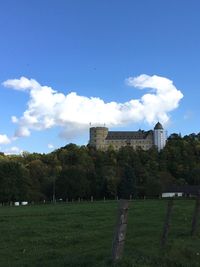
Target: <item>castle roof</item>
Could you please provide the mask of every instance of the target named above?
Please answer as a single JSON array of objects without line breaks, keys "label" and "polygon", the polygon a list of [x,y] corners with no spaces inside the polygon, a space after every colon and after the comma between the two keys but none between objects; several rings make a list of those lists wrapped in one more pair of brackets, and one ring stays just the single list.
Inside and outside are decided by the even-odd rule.
[{"label": "castle roof", "polygon": [[163,127],[161,123],[159,122],[155,125],[154,130],[157,130],[162,129],[163,131]]},{"label": "castle roof", "polygon": [[149,131],[144,131],[140,130],[138,131],[109,131],[107,136],[106,139],[107,140],[125,140],[129,139],[127,140],[134,139],[146,139],[147,137],[147,136],[151,135],[151,137],[153,132],[151,130]]}]

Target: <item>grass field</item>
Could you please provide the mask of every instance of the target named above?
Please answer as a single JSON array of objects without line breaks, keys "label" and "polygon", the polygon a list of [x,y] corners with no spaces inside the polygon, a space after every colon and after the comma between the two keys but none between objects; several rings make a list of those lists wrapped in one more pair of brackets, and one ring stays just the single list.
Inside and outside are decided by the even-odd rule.
[{"label": "grass field", "polygon": [[[0,267],[28,266],[55,267],[71,266],[75,267],[88,266],[95,267],[112,266],[110,259],[113,234],[117,211],[117,201],[111,201],[109,202],[77,203],[69,204],[52,204],[17,207],[0,207]],[[195,203],[194,200],[175,200],[171,226],[167,245],[165,250],[160,249],[160,238],[166,211],[167,201],[163,200],[137,200],[130,203],[128,222],[128,228],[123,260],[116,265],[121,267],[136,266],[165,266],[200,267],[200,229],[195,237],[190,237],[192,215]]]}]

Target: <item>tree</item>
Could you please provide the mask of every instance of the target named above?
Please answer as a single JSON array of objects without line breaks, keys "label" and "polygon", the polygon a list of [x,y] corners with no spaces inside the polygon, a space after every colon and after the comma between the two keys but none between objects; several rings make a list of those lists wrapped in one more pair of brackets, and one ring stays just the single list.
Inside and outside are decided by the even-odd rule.
[{"label": "tree", "polygon": [[38,159],[34,160],[32,160],[32,161],[28,163],[27,168],[28,169],[30,173],[31,182],[32,184],[31,189],[32,200],[37,201],[43,200],[47,198],[46,194],[45,196],[47,184],[51,181],[49,181],[48,169],[47,165],[40,160]]},{"label": "tree", "polygon": [[120,174],[120,181],[118,187],[118,194],[120,198],[124,198],[127,199],[131,196],[129,195],[135,196],[137,195],[136,186],[137,186],[136,181],[136,177],[134,171],[134,170],[131,166],[127,164],[122,169],[121,167]]},{"label": "tree", "polygon": [[67,198],[71,199],[81,197],[81,198],[86,197],[88,197],[90,191],[89,188],[89,182],[87,179],[86,171],[82,168],[79,166],[69,166],[63,168],[57,180],[56,185],[56,197],[59,198],[65,199]]},{"label": "tree", "polygon": [[7,160],[1,160],[0,163],[0,201],[2,202],[17,201],[30,200],[31,186],[31,184],[28,170],[20,163],[5,159]]}]

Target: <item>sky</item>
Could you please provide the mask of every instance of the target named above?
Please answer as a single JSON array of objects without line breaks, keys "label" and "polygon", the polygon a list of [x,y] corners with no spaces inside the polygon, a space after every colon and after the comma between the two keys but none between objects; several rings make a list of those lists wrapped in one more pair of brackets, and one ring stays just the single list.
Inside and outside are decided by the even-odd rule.
[{"label": "sky", "polygon": [[0,6],[0,151],[9,154],[25,151],[43,153],[48,153],[69,143],[74,143],[78,145],[87,145],[89,138],[89,126],[106,126],[113,130],[125,130],[152,129],[157,121],[161,122],[169,135],[175,132],[183,135],[200,132],[200,107],[199,103],[200,95],[199,85],[200,61],[200,1],[195,0],[57,0],[1,0]]}]

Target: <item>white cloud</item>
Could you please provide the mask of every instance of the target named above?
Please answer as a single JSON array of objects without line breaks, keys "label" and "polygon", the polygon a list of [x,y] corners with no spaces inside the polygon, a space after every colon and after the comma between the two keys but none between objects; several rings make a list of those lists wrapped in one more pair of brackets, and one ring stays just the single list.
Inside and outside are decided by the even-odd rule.
[{"label": "white cloud", "polygon": [[11,121],[14,123],[18,123],[18,120],[16,116],[11,116]]},{"label": "white cloud", "polygon": [[19,123],[21,124],[19,128],[17,128],[16,132],[15,130],[15,134],[14,138],[22,137],[26,137],[30,136],[30,130],[27,128],[29,127],[23,126],[22,122]]},{"label": "white cloud", "polygon": [[78,131],[79,133],[88,129],[90,123],[93,125],[101,125],[105,124],[109,127],[113,127],[130,123],[143,122],[145,121],[152,125],[158,120],[165,124],[169,121],[169,112],[178,107],[180,101],[183,96],[181,92],[174,86],[172,81],[166,78],[154,75],[150,76],[144,74],[137,77],[129,77],[125,82],[130,86],[141,89],[146,88],[151,89],[149,93],[144,94],[140,99],[133,99],[127,102],[123,103],[112,102],[106,103],[101,99],[97,97],[78,96],[76,92],[71,92],[65,95],[54,90],[50,87],[40,85],[36,80],[23,77],[17,79],[4,81],[3,85],[10,88],[29,92],[30,98],[27,104],[27,109],[20,118],[13,116],[12,121],[18,124],[18,128],[15,134],[16,137],[25,136],[29,136],[32,130],[42,130],[57,126],[61,126],[63,130],[60,135],[68,138],[72,136]]},{"label": "white cloud", "polygon": [[3,145],[11,143],[10,142],[10,140],[7,135],[3,134],[0,134],[0,144]]},{"label": "white cloud", "polygon": [[7,155],[17,154],[21,154],[23,152],[19,147],[15,146],[12,147],[7,149],[5,149],[4,153]]},{"label": "white cloud", "polygon": [[50,144],[48,144],[48,148],[50,149],[54,149],[54,145]]},{"label": "white cloud", "polygon": [[26,77],[22,77],[19,79],[10,79],[3,82],[2,85],[8,88],[12,88],[13,89],[23,91],[30,90],[34,88],[38,88],[39,85],[37,81],[33,79],[27,79]]},{"label": "white cloud", "polygon": [[148,88],[153,89],[154,93],[148,93],[142,96],[140,101],[143,107],[143,114],[146,121],[151,124],[153,122],[157,119],[164,123],[168,123],[169,117],[168,112],[169,112],[177,108],[179,104],[179,101],[183,98],[183,94],[174,86],[172,81],[164,77],[156,76],[149,76],[144,74],[135,78],[133,77],[128,78],[126,81],[128,85],[141,89]]}]

